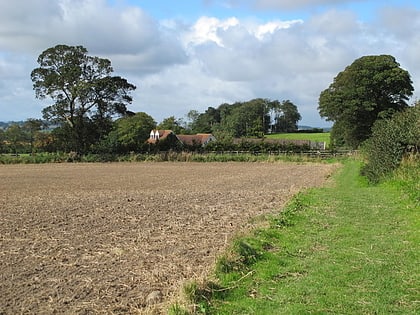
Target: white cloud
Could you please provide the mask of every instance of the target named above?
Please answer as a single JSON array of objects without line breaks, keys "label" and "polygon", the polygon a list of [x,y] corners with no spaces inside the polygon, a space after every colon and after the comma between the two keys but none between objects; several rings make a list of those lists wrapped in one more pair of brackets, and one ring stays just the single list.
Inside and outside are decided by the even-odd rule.
[{"label": "white cloud", "polygon": [[135,97],[133,108],[136,111],[144,111],[159,121],[174,114],[177,118],[182,118],[192,109],[203,111],[211,106],[216,107],[225,102],[233,102],[239,100],[248,100],[254,97],[252,90],[236,82],[227,82],[219,78],[207,74],[203,68],[203,64],[198,60],[193,60],[188,64],[178,65],[167,69],[160,73],[151,75],[141,79]]},{"label": "white cloud", "polygon": [[[278,18],[269,19],[255,16],[244,18],[237,16],[222,18],[215,16],[200,16],[191,23],[174,19],[156,20],[138,6],[130,6],[124,1],[118,1],[111,7],[106,0],[17,0],[0,2],[0,120],[21,119],[40,116],[41,109],[46,105],[35,99],[30,74],[41,51],[57,44],[82,45],[88,49],[90,54],[108,58],[112,61],[116,74],[121,75],[137,86],[131,110],[145,111],[159,121],[172,115],[182,117],[191,109],[203,111],[209,106],[216,107],[225,102],[243,101],[258,97],[282,100],[289,99],[296,104],[303,117],[302,123],[317,126],[324,124],[317,113],[317,104],[319,93],[327,87],[336,75],[357,58],[372,54],[391,54],[411,73],[416,89],[420,91],[420,36],[420,12],[402,7],[384,9],[374,21],[361,23],[354,12],[335,9],[312,12],[309,18],[285,20]],[[244,1],[249,5],[274,6],[282,1]],[[313,5],[332,1],[296,1],[295,5]]]},{"label": "white cloud", "polygon": [[263,39],[266,35],[270,35],[281,29],[286,29],[291,27],[295,24],[299,24],[303,23],[303,20],[294,20],[290,21],[271,21],[267,23],[259,25],[257,28],[255,32],[255,36],[259,39]]},{"label": "white cloud", "polygon": [[205,16],[198,19],[196,23],[191,27],[191,31],[184,35],[184,42],[186,46],[193,45],[197,45],[202,44],[208,42],[215,42],[218,46],[225,47],[221,39],[218,34],[219,30],[225,31],[234,26],[239,24],[239,20],[233,17],[225,20],[220,20],[214,17],[207,17]]},{"label": "white cloud", "polygon": [[[141,71],[155,71],[170,64],[186,62],[186,56],[180,43],[174,37],[170,30],[162,29],[157,21],[150,17],[140,7],[109,7],[106,0],[38,0],[30,1],[19,0],[12,2],[0,2],[0,15],[2,35],[0,49],[38,53],[57,44],[83,45],[93,54],[111,57],[116,54],[118,60],[123,56],[127,56],[123,66]],[[20,7],[15,4],[20,1],[24,3]],[[170,52],[162,55],[162,51]]]}]

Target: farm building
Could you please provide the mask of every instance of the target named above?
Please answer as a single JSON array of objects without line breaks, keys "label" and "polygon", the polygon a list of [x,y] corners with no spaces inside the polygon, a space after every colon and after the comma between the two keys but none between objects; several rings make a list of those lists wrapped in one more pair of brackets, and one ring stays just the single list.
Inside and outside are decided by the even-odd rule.
[{"label": "farm building", "polygon": [[171,130],[151,130],[149,140],[148,138],[147,143],[152,144],[156,144],[163,141],[174,144],[174,145],[179,146],[185,147],[198,146],[204,147],[209,143],[217,139],[211,134],[206,134],[184,135],[177,135]]},{"label": "farm building", "polygon": [[178,138],[183,144],[188,145],[200,145],[204,147],[205,146],[212,141],[214,141],[217,139],[211,134],[197,134],[195,135],[179,135],[177,136]]},{"label": "farm building", "polygon": [[149,143],[154,144],[160,141],[162,141],[166,139],[177,138],[177,137],[173,131],[171,130],[151,130],[149,139],[146,141]]}]

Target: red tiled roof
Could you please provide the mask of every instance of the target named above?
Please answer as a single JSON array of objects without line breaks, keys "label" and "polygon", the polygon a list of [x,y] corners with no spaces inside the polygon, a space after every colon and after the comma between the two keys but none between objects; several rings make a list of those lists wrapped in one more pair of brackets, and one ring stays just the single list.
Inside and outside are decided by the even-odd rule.
[{"label": "red tiled roof", "polygon": [[[214,138],[211,134],[204,134],[202,133],[194,135],[175,135],[172,130],[153,130],[150,132],[150,136],[147,142],[153,144],[160,140],[162,140],[166,138],[170,135],[172,134],[176,136],[179,141],[186,145],[201,145],[205,144],[210,141]],[[157,138],[157,134],[159,135]]]},{"label": "red tiled roof", "polygon": [[173,131],[171,130],[152,130],[151,133],[154,132],[156,134],[157,131],[159,135],[159,138],[151,138],[151,137],[146,141],[149,143],[156,143],[158,139],[159,140],[162,140],[169,136],[169,135],[173,133]]},{"label": "red tiled roof", "polygon": [[177,135],[178,139],[184,143],[184,144],[191,145],[201,145],[207,142],[212,136],[211,134],[198,134],[194,135]]}]

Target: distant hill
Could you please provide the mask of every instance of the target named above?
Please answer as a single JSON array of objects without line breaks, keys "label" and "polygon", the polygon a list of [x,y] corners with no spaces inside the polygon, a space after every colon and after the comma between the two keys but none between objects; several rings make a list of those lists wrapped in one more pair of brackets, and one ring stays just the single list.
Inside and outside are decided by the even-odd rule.
[{"label": "distant hill", "polygon": [[[0,129],[6,129],[11,125],[17,124],[22,126],[23,125],[24,125],[26,121],[11,121],[3,122],[5,121],[0,121]],[[54,127],[55,126],[51,126],[47,129],[53,129]]]},{"label": "distant hill", "polygon": [[6,122],[0,121],[0,129],[5,129],[9,126],[15,124],[23,125],[24,123],[24,121],[10,121]]}]

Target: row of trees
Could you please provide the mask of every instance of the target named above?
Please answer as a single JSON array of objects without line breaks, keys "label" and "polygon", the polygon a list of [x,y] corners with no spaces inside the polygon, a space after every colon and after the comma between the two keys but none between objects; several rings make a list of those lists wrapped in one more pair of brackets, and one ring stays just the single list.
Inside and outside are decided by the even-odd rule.
[{"label": "row of trees", "polygon": [[237,102],[233,104],[221,104],[218,108],[209,107],[203,114],[195,110],[190,111],[187,116],[189,121],[189,129],[194,133],[212,133],[217,134],[224,133],[236,138],[243,137],[263,137],[266,133],[291,132],[295,132],[298,128],[297,123],[301,120],[301,116],[298,111],[297,106],[289,100],[281,101],[258,98],[245,102]]},{"label": "row of trees", "polygon": [[48,134],[41,132],[46,126],[42,120],[36,119],[29,119],[21,124],[17,123],[13,123],[5,129],[0,129],[0,153],[4,153],[4,152],[16,154],[24,152],[33,152],[37,150],[40,146],[42,142],[47,142]]},{"label": "row of trees", "polygon": [[289,101],[271,101],[264,99],[257,99],[246,102],[220,105],[217,109],[210,107],[203,113],[189,111],[186,122],[173,116],[167,118],[157,125],[154,119],[144,112],[127,114],[117,119],[109,121],[108,128],[104,128],[104,123],[99,130],[95,128],[99,125],[93,120],[85,119],[82,131],[74,130],[74,125],[67,122],[54,121],[57,125],[52,129],[48,129],[47,121],[30,119],[21,124],[13,124],[4,131],[0,129],[0,141],[2,145],[0,152],[19,153],[26,152],[65,151],[83,152],[106,153],[121,153],[147,151],[153,149],[171,149],[170,144],[162,143],[154,148],[145,143],[152,129],[167,129],[172,130],[177,134],[213,133],[226,145],[235,138],[252,137],[262,137],[266,132],[276,131],[290,132],[297,130],[297,120],[301,118],[295,105]]}]

